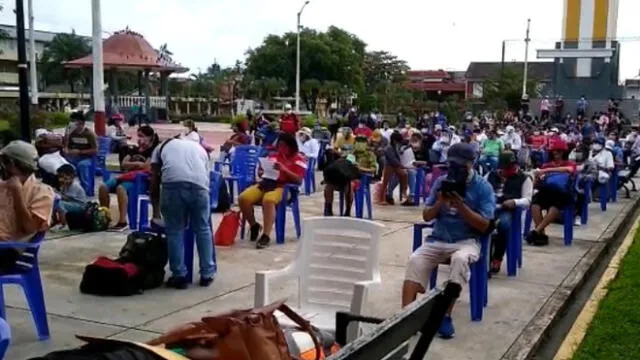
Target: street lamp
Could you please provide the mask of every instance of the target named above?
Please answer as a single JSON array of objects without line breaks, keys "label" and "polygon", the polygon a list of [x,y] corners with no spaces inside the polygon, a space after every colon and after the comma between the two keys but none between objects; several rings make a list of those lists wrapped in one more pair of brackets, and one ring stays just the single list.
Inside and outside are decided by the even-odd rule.
[{"label": "street lamp", "polygon": [[305,7],[309,4],[310,0],[306,0],[304,4],[300,10],[297,14],[297,41],[296,64],[296,83],[295,106],[295,110],[298,114],[300,110],[300,34],[301,26],[300,21],[302,13]]}]

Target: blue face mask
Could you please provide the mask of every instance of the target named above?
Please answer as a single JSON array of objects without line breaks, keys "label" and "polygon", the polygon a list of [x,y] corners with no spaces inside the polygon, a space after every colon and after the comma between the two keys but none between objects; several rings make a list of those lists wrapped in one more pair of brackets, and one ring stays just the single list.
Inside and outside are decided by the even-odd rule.
[{"label": "blue face mask", "polygon": [[453,181],[457,183],[466,183],[469,177],[469,170],[467,166],[454,163],[450,162],[447,173],[447,179]]}]

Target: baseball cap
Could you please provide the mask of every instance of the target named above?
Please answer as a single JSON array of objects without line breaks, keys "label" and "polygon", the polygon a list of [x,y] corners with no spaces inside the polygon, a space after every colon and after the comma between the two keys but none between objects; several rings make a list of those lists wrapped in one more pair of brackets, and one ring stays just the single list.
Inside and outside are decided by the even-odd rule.
[{"label": "baseball cap", "polygon": [[4,156],[9,158],[26,166],[27,166],[33,170],[37,170],[37,162],[38,154],[36,148],[31,144],[21,140],[12,141],[0,150],[0,156]]},{"label": "baseball cap", "polygon": [[498,168],[503,169],[509,168],[509,167],[514,164],[518,162],[514,153],[509,151],[505,151],[500,154],[498,164]]},{"label": "baseball cap", "polygon": [[473,162],[475,158],[475,153],[474,148],[470,144],[464,143],[456,143],[450,147],[447,153],[447,161],[455,163],[462,165],[466,165]]}]

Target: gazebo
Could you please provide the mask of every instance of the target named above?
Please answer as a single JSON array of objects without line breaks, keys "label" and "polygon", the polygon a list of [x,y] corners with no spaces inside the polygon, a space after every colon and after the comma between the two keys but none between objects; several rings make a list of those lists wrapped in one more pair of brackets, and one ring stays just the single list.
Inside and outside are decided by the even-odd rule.
[{"label": "gazebo", "polygon": [[[110,104],[116,105],[120,108],[129,108],[138,104],[147,116],[151,120],[151,108],[168,109],[169,102],[168,81],[170,73],[185,73],[188,69],[174,62],[168,57],[154,49],[144,38],[141,34],[132,31],[128,29],[116,32],[103,42],[103,60],[104,68],[109,85]],[[138,96],[120,96],[116,79],[116,71],[137,71],[138,77],[139,91]],[[93,68],[92,54],[81,58],[66,62],[64,67],[71,68]],[[151,91],[149,78],[151,73],[159,73],[161,85],[160,96],[150,96]]]}]

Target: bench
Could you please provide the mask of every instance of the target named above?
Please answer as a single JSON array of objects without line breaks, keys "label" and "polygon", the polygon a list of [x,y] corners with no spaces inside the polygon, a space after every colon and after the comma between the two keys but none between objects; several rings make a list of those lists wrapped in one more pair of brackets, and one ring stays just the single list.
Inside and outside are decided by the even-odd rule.
[{"label": "bench", "polygon": [[[385,320],[372,317],[357,316],[344,312],[337,312],[336,317],[336,342],[343,346],[339,352],[327,358],[327,360],[400,360],[409,352],[409,341],[414,335],[421,333],[408,359],[413,360],[423,359],[434,337],[447,310],[459,294],[455,294],[448,289],[443,290],[435,289]],[[373,329],[346,345],[347,325],[353,321],[380,324]]]}]

